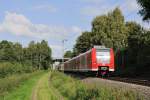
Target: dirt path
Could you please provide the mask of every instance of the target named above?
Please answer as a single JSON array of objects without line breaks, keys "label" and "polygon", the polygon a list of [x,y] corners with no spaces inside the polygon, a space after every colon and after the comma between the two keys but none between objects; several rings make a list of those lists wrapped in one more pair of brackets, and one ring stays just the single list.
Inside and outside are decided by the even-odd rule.
[{"label": "dirt path", "polygon": [[49,80],[49,73],[48,73],[44,75],[39,79],[39,81],[38,82],[33,89],[32,96],[31,95],[31,100],[62,100],[63,98],[62,97],[57,90],[54,89],[56,88],[52,88],[54,87],[50,85]]}]

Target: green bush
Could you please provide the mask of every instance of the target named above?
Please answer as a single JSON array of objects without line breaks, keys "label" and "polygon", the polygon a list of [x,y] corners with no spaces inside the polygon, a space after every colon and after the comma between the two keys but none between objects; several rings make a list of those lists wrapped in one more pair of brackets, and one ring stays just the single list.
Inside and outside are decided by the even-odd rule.
[{"label": "green bush", "polygon": [[29,75],[30,74],[23,74],[21,75],[13,75],[9,77],[3,78],[0,79],[0,93],[5,92],[3,91],[8,91],[15,87],[16,86],[21,82],[27,79]]},{"label": "green bush", "polygon": [[62,73],[58,72],[52,72],[50,78],[50,82],[64,97],[69,99],[70,100],[141,100],[142,98],[139,94],[134,91],[133,91],[129,89],[118,87],[114,87],[104,84],[100,84],[96,85],[96,83],[91,84],[89,83],[84,83],[79,80],[73,78]]},{"label": "green bush", "polygon": [[18,74],[17,76],[17,74],[3,78],[0,79],[0,96],[6,95],[8,92],[17,87],[20,86],[21,82],[22,83],[29,78],[33,76],[39,75],[44,72],[42,71],[37,71],[39,72],[30,73]]},{"label": "green bush", "polygon": [[0,64],[0,78],[3,78],[10,75],[20,73],[27,73],[32,72],[32,66],[28,66],[18,63],[3,62],[2,62]]}]

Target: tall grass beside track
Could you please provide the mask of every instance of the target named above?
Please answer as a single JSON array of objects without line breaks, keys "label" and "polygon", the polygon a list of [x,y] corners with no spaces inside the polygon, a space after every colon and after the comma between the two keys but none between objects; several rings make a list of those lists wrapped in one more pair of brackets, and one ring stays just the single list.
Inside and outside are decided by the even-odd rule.
[{"label": "tall grass beside track", "polygon": [[105,84],[99,86],[94,84],[86,84],[77,79],[75,79],[62,73],[53,71],[55,72],[51,72],[50,78],[50,82],[54,87],[55,88],[66,98],[70,100],[142,100],[142,98],[139,94],[134,91],[128,89],[122,88],[114,88],[110,86],[106,86]]}]

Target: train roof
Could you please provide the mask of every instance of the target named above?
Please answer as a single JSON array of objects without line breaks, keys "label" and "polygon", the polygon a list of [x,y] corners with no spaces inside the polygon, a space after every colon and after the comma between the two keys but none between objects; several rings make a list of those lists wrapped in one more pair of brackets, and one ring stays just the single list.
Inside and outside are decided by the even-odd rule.
[{"label": "train roof", "polygon": [[[85,54],[90,52],[91,51],[93,50],[91,49],[89,50],[84,53],[82,53],[77,56],[72,58],[67,61],[66,62],[68,62],[77,58]],[[64,62],[64,63],[65,63],[65,62]]]},{"label": "train roof", "polygon": [[[75,59],[83,55],[92,51],[92,49],[89,50],[84,53],[82,53],[77,56],[72,58],[65,62],[63,63],[66,63]],[[101,50],[110,50],[110,48],[106,48],[105,46],[94,46],[93,48]]]}]

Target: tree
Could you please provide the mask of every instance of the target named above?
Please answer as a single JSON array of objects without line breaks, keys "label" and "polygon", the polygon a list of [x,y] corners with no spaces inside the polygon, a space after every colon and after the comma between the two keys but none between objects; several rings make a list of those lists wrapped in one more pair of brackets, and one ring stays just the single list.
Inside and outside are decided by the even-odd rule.
[{"label": "tree", "polygon": [[36,42],[32,41],[29,43],[29,46],[26,52],[30,52],[28,54],[29,61],[31,61],[33,66],[37,67],[39,69],[44,68],[42,69],[47,69],[51,61],[51,49],[48,45],[48,43],[44,40],[43,40],[40,42],[34,43]]},{"label": "tree", "polygon": [[92,40],[93,44],[100,45],[105,45],[107,47],[113,47],[115,50],[127,47],[127,39],[128,35],[127,30],[125,24],[124,18],[119,8],[115,8],[117,9],[113,9],[115,10],[111,12],[106,15],[98,16],[93,20],[92,25],[92,37],[93,35]]},{"label": "tree", "polygon": [[4,61],[16,63],[16,62],[24,65],[31,66],[35,69],[48,69],[49,66],[52,60],[51,55],[51,49],[48,45],[47,41],[43,40],[40,42],[35,43],[34,41],[31,41],[28,46],[28,47],[23,48],[21,44],[19,43],[15,43],[4,40],[0,42],[0,61]]},{"label": "tree", "polygon": [[139,12],[142,17],[143,15],[143,20],[148,20],[146,21],[150,20],[150,0],[137,0],[138,4],[141,6],[141,10]]},{"label": "tree", "polygon": [[128,54],[129,58],[128,56],[129,60],[129,64],[132,63],[132,64],[136,64],[137,62],[137,57],[140,50],[139,48],[142,48],[140,47],[141,45],[140,44],[141,38],[143,31],[142,27],[138,24],[135,22],[128,22],[127,21],[126,26],[128,29],[129,36],[128,37]]},{"label": "tree", "polygon": [[0,55],[0,60],[5,61],[14,61],[15,59],[15,57],[13,47],[13,43],[5,40],[3,40],[2,42],[1,40],[0,47],[0,53],[1,57]]},{"label": "tree", "polygon": [[29,44],[29,45],[26,51],[27,52],[26,55],[27,53],[26,57],[27,55],[27,60],[32,63],[33,68],[34,67],[37,67],[38,66],[37,62],[38,64],[38,60],[37,49],[36,43],[33,41],[32,40]]},{"label": "tree", "polygon": [[64,55],[64,58],[72,58],[73,57],[73,53],[70,51],[66,51]]},{"label": "tree", "polygon": [[83,32],[82,35],[77,38],[76,43],[74,47],[74,49],[77,54],[85,52],[91,48],[92,46],[91,37],[92,33],[90,32]]},{"label": "tree", "polygon": [[19,43],[15,43],[13,46],[14,53],[15,59],[16,61],[21,62],[22,62],[23,58],[23,49],[21,44]]},{"label": "tree", "polygon": [[[128,22],[127,21],[126,26],[128,29],[129,36],[128,37],[128,41],[127,54],[124,56],[128,56],[126,57],[128,58],[126,63],[127,63],[126,69],[128,69],[129,67],[130,73],[131,71],[133,75],[144,75],[144,73],[149,73],[150,69],[149,65],[150,57],[149,59],[150,53],[149,55],[150,49],[150,35],[148,31],[141,27],[141,25],[140,25],[135,22]],[[129,71],[127,72],[128,74],[129,72]]]},{"label": "tree", "polygon": [[114,50],[123,49],[121,48],[126,48],[128,44],[127,41],[128,33],[127,28],[125,24],[124,17],[121,12],[119,8],[117,8],[110,12],[106,15],[97,16],[92,22],[92,32],[83,32],[81,36],[79,36],[74,47],[73,52],[76,55],[80,53],[81,53],[85,52],[91,48],[95,45],[105,45],[107,47],[114,48]]},{"label": "tree", "polygon": [[51,49],[48,45],[48,43],[44,40],[42,40],[40,44],[40,49],[39,47],[40,52],[39,56],[40,54],[39,59],[41,60],[39,60],[41,64],[41,66],[45,69],[47,69],[48,68],[50,63],[52,59],[51,58]]},{"label": "tree", "polygon": [[136,61],[136,65],[138,66],[136,71],[137,73],[143,75],[141,74],[146,74],[147,72],[147,75],[150,75],[150,66],[149,68],[150,62],[150,52],[149,54],[150,50],[150,32],[147,31],[147,32],[144,31],[143,35],[142,33],[139,39],[139,43],[138,41],[140,48],[141,49],[137,48],[139,49],[138,52]]}]

